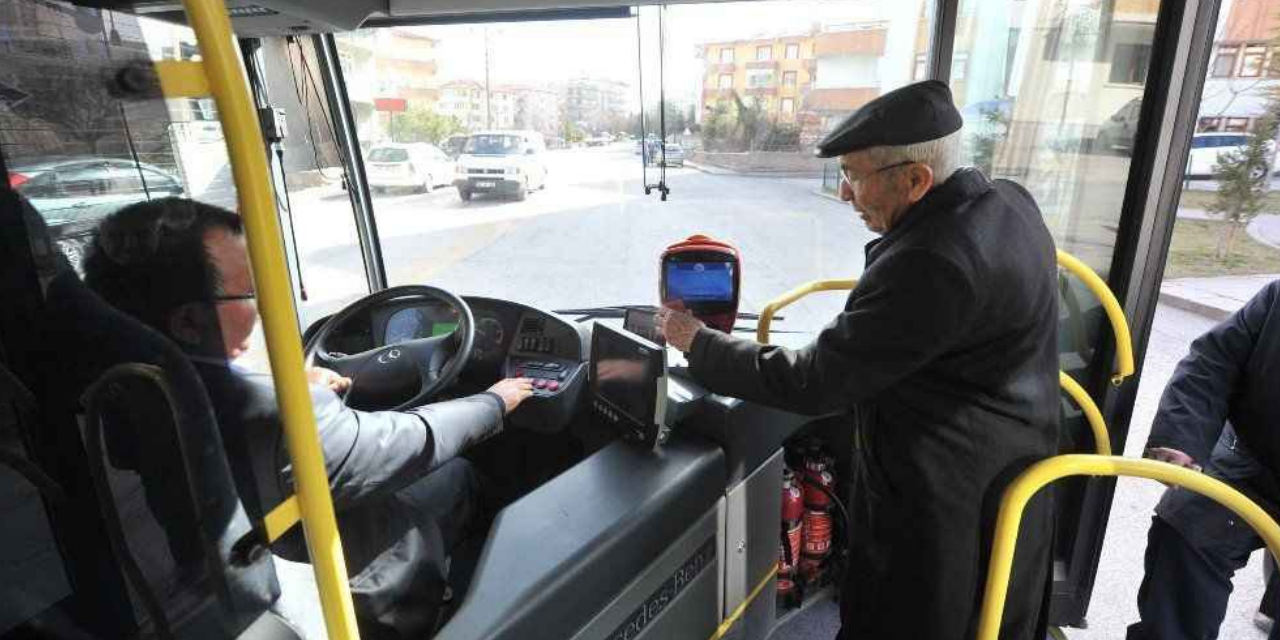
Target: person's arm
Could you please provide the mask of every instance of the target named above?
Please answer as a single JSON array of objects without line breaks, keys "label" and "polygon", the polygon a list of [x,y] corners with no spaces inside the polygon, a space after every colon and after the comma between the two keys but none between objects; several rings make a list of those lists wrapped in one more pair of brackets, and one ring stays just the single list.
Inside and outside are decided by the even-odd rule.
[{"label": "person's arm", "polygon": [[318,386],[312,386],[317,425],[335,502],[340,507],[376,492],[396,490],[429,473],[467,449],[502,431],[504,415],[530,395],[531,387],[526,379],[502,381],[486,392],[459,399],[429,404],[406,411],[359,411],[346,406],[331,392]]},{"label": "person's arm", "polygon": [[1179,363],[1162,396],[1147,444],[1147,456],[1186,466],[1204,464],[1223,429],[1230,410],[1231,396],[1245,370],[1261,331],[1280,291],[1280,280],[1269,285],[1251,299],[1246,305],[1192,343],[1189,354]]},{"label": "person's arm", "polygon": [[815,342],[798,350],[760,344],[704,328],[696,333],[688,359],[693,376],[714,392],[801,413],[817,414],[842,409],[872,396],[908,376],[952,346],[972,323],[978,303],[972,282],[956,264],[936,254],[920,250],[887,255],[859,284],[858,295],[851,307],[820,333]]}]

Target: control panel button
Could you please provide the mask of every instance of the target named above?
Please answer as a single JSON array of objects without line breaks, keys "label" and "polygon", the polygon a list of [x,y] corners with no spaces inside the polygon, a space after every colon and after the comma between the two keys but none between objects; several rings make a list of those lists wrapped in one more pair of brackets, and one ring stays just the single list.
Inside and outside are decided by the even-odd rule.
[{"label": "control panel button", "polygon": [[560,386],[559,381],[551,380],[546,382],[546,389],[553,392],[558,390]]},{"label": "control panel button", "polygon": [[547,380],[539,378],[534,380],[533,386],[538,389],[543,389],[547,387]]}]

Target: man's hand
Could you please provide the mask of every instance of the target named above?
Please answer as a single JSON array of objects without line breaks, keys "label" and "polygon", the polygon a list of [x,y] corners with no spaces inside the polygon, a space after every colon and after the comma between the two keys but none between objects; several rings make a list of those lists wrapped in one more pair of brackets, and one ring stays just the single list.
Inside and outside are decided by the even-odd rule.
[{"label": "man's hand", "polygon": [[336,393],[342,393],[346,391],[350,388],[352,382],[350,378],[342,376],[331,370],[320,367],[309,367],[306,372],[308,380],[311,384],[323,385]]},{"label": "man's hand", "polygon": [[657,313],[657,329],[664,338],[667,344],[687,354],[691,349],[693,340],[698,331],[705,327],[704,323],[683,310],[664,307]]},{"label": "man's hand", "polygon": [[532,381],[528,378],[508,378],[500,381],[487,390],[497,395],[503,400],[505,411],[508,414],[521,404],[524,400],[531,396],[533,390]]},{"label": "man's hand", "polygon": [[1143,456],[1147,458],[1171,464],[1199,472],[1202,471],[1201,465],[1195,463],[1194,459],[1187,454],[1179,450],[1165,447],[1154,447],[1145,450]]}]

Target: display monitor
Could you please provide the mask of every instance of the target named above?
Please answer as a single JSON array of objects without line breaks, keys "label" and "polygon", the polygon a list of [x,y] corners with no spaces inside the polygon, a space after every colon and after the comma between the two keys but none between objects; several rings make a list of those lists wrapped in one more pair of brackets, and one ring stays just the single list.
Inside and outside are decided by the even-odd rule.
[{"label": "display monitor", "polygon": [[708,261],[676,262],[666,262],[666,292],[668,299],[679,300],[687,304],[712,302],[717,303],[731,303],[735,301],[733,264],[726,261]]},{"label": "display monitor", "polygon": [[592,396],[592,411],[598,420],[619,431],[620,436],[653,448],[665,440],[664,416],[666,397],[666,372],[664,348],[633,333],[596,322],[593,330],[589,380]]}]

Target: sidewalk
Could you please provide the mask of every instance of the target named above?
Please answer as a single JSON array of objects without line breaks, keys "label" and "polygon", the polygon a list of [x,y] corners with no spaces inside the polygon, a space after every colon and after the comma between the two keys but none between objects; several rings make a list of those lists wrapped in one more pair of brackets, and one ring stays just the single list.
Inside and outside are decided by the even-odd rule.
[{"label": "sidewalk", "polygon": [[1216,321],[1224,319],[1242,306],[1268,283],[1280,278],[1280,274],[1264,274],[1258,275],[1190,278],[1184,278],[1164,281],[1161,287],[1159,301],[1164,304],[1209,318]]}]

